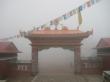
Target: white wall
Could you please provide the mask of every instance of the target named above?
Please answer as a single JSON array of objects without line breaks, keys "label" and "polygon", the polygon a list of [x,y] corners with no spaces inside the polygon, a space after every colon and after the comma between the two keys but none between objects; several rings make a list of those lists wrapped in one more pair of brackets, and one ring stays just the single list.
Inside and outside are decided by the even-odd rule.
[{"label": "white wall", "polygon": [[[33,28],[33,26],[38,26],[47,22],[52,19],[62,15],[63,14],[77,7],[81,4],[88,0],[0,0],[0,38],[2,38],[12,36],[17,34],[18,32],[19,34],[19,30],[29,30]],[[96,50],[93,49],[96,45],[100,38],[106,37],[110,37],[110,25],[109,20],[110,22],[110,0],[102,0],[102,1],[90,8],[86,9],[83,11],[82,12],[83,19],[83,23],[80,28],[83,31],[91,30],[93,27],[94,32],[93,35],[86,39],[81,43],[85,44],[82,46],[82,52],[81,56],[95,56],[96,54]],[[23,52],[24,53],[19,54],[18,59],[23,60],[31,60],[31,50],[30,41],[24,38],[20,38],[18,39],[14,39],[10,40],[13,41],[19,50]],[[78,25],[76,16],[74,16],[67,20],[67,21],[61,23],[71,28],[76,28],[77,26]],[[48,57],[48,54],[52,53],[50,52],[44,52],[45,50],[43,52],[39,53],[41,59],[40,62],[41,62],[45,61],[41,58],[44,57]],[[65,51],[64,49],[64,53],[60,53],[63,54],[67,53],[66,49]],[[70,50],[70,53],[68,50],[68,54],[72,54]],[[45,53],[47,55],[41,55]],[[54,59],[55,56],[51,57]],[[55,49],[51,50],[54,51],[55,51]],[[69,62],[72,60],[68,61]],[[61,57],[63,57],[62,55]],[[71,57],[70,55],[69,57]]]}]

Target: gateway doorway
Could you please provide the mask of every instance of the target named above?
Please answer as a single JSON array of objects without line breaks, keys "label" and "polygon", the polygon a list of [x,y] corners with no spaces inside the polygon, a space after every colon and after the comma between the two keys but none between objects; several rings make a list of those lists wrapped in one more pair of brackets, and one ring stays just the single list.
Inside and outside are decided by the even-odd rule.
[{"label": "gateway doorway", "polygon": [[69,74],[67,73],[71,74],[69,73],[74,73],[74,52],[68,49],[65,49],[60,47],[54,48],[56,47],[52,47],[48,49],[44,49],[40,51],[39,50],[38,57],[38,69],[40,74],[60,74],[64,73]]},{"label": "gateway doorway", "polygon": [[90,35],[91,35],[93,31],[91,31],[83,32],[78,29],[76,30],[70,30],[66,28],[68,27],[64,27],[67,29],[57,30],[46,29],[40,30],[34,30],[26,34],[25,37],[26,37],[31,41],[32,51],[32,74],[35,75],[39,72],[38,61],[38,55],[39,49],[45,49],[46,47],[50,47],[54,46],[55,47],[60,47],[58,46],[65,48],[65,47],[67,48],[71,48],[74,52],[74,72],[77,73],[81,73],[81,62],[80,60],[81,50],[80,48],[82,44],[81,41],[85,38],[86,38]]}]

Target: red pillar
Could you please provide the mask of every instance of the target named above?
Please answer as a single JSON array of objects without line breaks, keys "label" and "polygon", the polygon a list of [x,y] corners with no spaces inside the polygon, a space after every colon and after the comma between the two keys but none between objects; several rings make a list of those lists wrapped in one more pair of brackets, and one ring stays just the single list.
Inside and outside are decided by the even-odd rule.
[{"label": "red pillar", "polygon": [[36,75],[38,72],[38,48],[37,47],[33,47],[32,45],[32,75]]},{"label": "red pillar", "polygon": [[80,74],[81,72],[81,65],[80,52],[80,46],[76,47],[74,49],[74,67],[75,71],[74,69],[75,73]]}]

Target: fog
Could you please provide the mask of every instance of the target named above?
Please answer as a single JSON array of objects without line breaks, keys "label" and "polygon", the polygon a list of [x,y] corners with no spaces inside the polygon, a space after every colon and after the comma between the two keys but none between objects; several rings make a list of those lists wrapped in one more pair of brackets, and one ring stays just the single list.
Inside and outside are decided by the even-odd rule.
[{"label": "fog", "polygon": [[74,54],[72,50],[64,49],[60,47],[56,48],[51,48],[43,50],[39,52],[39,58],[38,56],[39,62],[38,60],[39,64],[39,72],[42,73],[73,73],[74,71],[73,67],[74,69]]},{"label": "fog", "polygon": [[[0,38],[3,38],[15,35],[19,33],[19,30],[23,30],[26,31],[31,30],[35,25],[36,27],[45,23],[77,7],[82,4],[88,0],[0,0]],[[96,50],[94,49],[100,39],[104,37],[110,37],[110,22],[109,24],[110,18],[110,0],[101,0],[100,2],[90,8],[88,8],[81,12],[83,17],[83,22],[81,26],[80,25],[80,30],[85,31],[91,30],[93,27],[93,35],[92,35],[88,38],[83,40],[82,42],[83,44],[81,47],[81,57],[93,57],[97,55],[96,52]],[[54,72],[54,70],[55,70],[59,71],[62,70],[61,72],[65,71],[66,73],[67,71],[70,72],[74,70],[70,68],[73,66],[74,62],[74,51],[68,50],[69,49],[64,49],[59,46],[58,48],[54,48],[52,47],[48,49],[45,49],[39,52],[39,68],[41,72],[44,72],[49,70],[50,72]],[[22,53],[19,54],[18,57],[19,60],[31,60],[31,48],[30,43],[31,43],[28,39],[21,37],[23,38],[16,38],[9,40],[12,41],[13,41],[16,46]],[[65,21],[62,21],[62,24],[69,27],[69,29],[76,29],[76,28],[78,25],[78,21],[76,15]],[[55,67],[59,67],[55,69],[54,69]],[[67,67],[68,69],[68,70],[66,69]]]}]

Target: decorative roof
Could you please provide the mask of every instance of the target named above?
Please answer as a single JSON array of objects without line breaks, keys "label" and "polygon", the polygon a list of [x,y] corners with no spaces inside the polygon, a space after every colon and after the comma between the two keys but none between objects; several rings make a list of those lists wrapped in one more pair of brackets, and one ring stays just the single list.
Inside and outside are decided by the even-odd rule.
[{"label": "decorative roof", "polygon": [[0,42],[0,53],[19,53],[20,52],[15,46],[12,42]]},{"label": "decorative roof", "polygon": [[0,58],[0,60],[8,60],[17,59],[17,55],[16,57],[6,57]]},{"label": "decorative roof", "polygon": [[15,62],[12,63],[19,63],[23,64],[24,62],[24,64],[28,63],[26,64],[31,63],[32,63],[31,60],[18,60]]},{"label": "decorative roof", "polygon": [[39,30],[34,30],[30,32],[26,35],[24,36],[27,37],[41,37],[39,38],[44,37],[88,37],[91,33],[92,35],[92,31],[83,32],[78,29],[74,30],[70,30],[66,28],[68,27],[63,27],[62,30],[53,30],[49,29]]},{"label": "decorative roof", "polygon": [[97,49],[104,48],[110,48],[110,38],[104,38],[100,39],[100,40],[96,47]]}]

